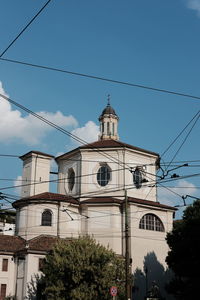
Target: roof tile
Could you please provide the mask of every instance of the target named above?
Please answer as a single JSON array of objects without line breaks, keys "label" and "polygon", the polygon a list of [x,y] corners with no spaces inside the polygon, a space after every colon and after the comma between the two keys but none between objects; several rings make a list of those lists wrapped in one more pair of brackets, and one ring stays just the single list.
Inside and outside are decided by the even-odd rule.
[{"label": "roof tile", "polygon": [[75,204],[79,204],[79,201],[76,199],[70,196],[62,194],[46,192],[32,196],[23,198],[22,198],[19,200],[18,200],[13,203],[13,207],[17,207],[21,205],[23,206],[23,205],[31,202],[35,202],[39,201],[41,204],[44,200],[44,202],[53,201],[61,201],[70,203]]},{"label": "roof tile", "polygon": [[96,150],[100,148],[127,148],[141,152],[153,155],[159,157],[159,154],[154,152],[137,147],[117,140],[109,139],[107,140],[101,140],[88,144],[81,146],[75,149],[56,158],[56,160],[62,159],[66,154],[70,154],[79,150],[80,149],[87,149]]},{"label": "roof tile", "polygon": [[14,252],[22,250],[25,246],[26,243],[24,239],[18,236],[0,235],[0,251],[3,252]]}]

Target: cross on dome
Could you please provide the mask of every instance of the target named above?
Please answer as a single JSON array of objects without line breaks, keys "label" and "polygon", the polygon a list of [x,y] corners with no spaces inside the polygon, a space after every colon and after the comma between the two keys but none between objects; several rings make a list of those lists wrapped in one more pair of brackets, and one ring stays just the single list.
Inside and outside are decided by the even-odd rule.
[{"label": "cross on dome", "polygon": [[110,94],[108,94],[107,98],[108,104],[107,102],[107,106],[110,106]]}]

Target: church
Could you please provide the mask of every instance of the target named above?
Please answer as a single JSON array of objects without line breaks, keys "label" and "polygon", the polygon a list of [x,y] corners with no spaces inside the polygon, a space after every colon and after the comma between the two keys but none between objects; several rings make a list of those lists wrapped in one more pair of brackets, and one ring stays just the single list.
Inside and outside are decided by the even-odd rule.
[{"label": "church", "polygon": [[[127,144],[119,140],[118,131],[119,118],[109,102],[99,117],[100,129],[98,141],[89,144],[85,144],[57,157],[37,151],[31,151],[20,157],[23,163],[22,179],[23,183],[20,200],[14,201],[13,206],[16,210],[16,224],[14,236],[1,235],[0,240],[0,300],[9,295],[15,295],[19,299],[30,299],[30,287],[36,275],[40,275],[42,262],[45,255],[53,246],[59,238],[76,238],[81,235],[90,235],[103,245],[108,246],[120,255],[126,256],[128,250],[129,260],[129,267],[133,277],[132,298],[138,300],[143,300],[154,279],[162,290],[168,277],[165,260],[168,251],[168,247],[165,238],[167,232],[171,231],[176,208],[159,203],[157,197],[156,175],[159,168],[160,157],[157,153]],[[49,189],[51,164],[54,159],[58,168],[57,177],[57,193],[51,193]]]}]

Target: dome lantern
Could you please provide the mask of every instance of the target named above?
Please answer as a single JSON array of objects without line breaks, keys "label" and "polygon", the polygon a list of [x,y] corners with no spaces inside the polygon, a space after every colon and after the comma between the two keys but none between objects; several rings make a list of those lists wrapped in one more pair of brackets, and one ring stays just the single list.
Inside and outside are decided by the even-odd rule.
[{"label": "dome lantern", "polygon": [[100,131],[99,140],[109,140],[107,139],[119,140],[118,131],[118,124],[119,118],[115,112],[115,110],[111,107],[110,102],[110,95],[108,95],[108,101],[107,105],[102,112],[102,113],[99,118],[100,126]]}]

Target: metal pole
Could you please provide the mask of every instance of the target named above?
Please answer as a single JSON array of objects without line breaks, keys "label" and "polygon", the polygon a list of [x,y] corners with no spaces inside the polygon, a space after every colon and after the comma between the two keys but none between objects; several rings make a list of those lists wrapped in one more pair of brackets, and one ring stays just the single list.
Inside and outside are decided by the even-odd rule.
[{"label": "metal pole", "polygon": [[130,275],[131,272],[130,267],[130,256],[129,239],[129,226],[128,209],[128,203],[127,190],[125,190],[125,298],[126,300],[130,300],[131,298],[131,292]]}]

